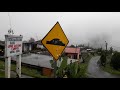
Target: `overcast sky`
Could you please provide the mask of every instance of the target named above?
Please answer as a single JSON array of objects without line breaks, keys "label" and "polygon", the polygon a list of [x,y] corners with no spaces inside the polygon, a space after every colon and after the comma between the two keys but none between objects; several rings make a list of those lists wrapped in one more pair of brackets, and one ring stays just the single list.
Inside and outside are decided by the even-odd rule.
[{"label": "overcast sky", "polygon": [[[69,45],[72,44],[81,44],[85,43],[88,44],[88,42],[90,46],[94,46],[101,47],[99,46],[105,47],[105,41],[109,42],[108,43],[108,47],[113,45],[114,49],[119,49],[120,51],[120,12],[10,12],[10,16],[12,25],[12,29],[13,29],[15,34],[20,35],[20,34],[24,36],[23,40],[27,40],[32,37],[36,39],[34,40],[41,39],[42,39],[56,23],[58,21],[69,40]],[[0,12],[0,40],[4,40],[4,35],[8,33],[8,29],[10,28],[10,24],[8,14],[8,12]]]}]

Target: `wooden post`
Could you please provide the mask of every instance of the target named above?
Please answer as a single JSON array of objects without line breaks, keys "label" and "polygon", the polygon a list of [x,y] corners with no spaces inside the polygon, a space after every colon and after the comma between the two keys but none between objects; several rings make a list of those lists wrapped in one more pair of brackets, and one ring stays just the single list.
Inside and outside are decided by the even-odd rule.
[{"label": "wooden post", "polygon": [[21,55],[19,55],[17,56],[16,65],[16,71],[19,79],[21,76]]},{"label": "wooden post", "polygon": [[5,57],[5,78],[10,78],[10,73],[11,75],[10,71],[11,73],[11,57],[7,57],[6,59]]}]

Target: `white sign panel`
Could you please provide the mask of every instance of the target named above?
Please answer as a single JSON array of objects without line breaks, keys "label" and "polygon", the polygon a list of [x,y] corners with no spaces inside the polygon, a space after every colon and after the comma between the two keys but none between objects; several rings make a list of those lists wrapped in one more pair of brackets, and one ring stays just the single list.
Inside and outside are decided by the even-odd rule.
[{"label": "white sign panel", "polygon": [[7,57],[11,56],[18,55],[22,54],[22,40],[23,36],[7,35],[5,35],[5,56]]}]

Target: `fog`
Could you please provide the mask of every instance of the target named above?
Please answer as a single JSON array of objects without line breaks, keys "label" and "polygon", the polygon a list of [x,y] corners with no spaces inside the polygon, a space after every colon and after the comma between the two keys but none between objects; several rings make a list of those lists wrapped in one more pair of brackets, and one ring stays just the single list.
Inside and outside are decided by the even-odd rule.
[{"label": "fog", "polygon": [[[12,28],[15,34],[19,35],[19,34],[23,35],[24,38],[22,39],[26,40],[30,40],[28,39],[32,37],[36,40],[42,39],[49,31],[54,25],[57,21],[59,22],[62,28],[69,40],[69,45],[72,44],[76,45],[81,44],[88,44],[88,42],[90,46],[97,47],[101,47],[105,48],[105,40],[108,44],[108,47],[112,46],[114,49],[119,50],[120,50],[120,27],[120,12],[9,12],[12,26]],[[8,12],[0,12],[0,40],[4,40],[4,35],[8,33],[8,29],[10,28],[10,24],[8,14]]]}]

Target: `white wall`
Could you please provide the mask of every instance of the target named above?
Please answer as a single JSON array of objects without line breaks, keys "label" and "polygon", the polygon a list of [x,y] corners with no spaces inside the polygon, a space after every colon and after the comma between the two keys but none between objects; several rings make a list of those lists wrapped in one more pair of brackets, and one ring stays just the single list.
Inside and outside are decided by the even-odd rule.
[{"label": "white wall", "polygon": [[30,43],[29,48],[30,52],[32,48],[31,44]]}]

